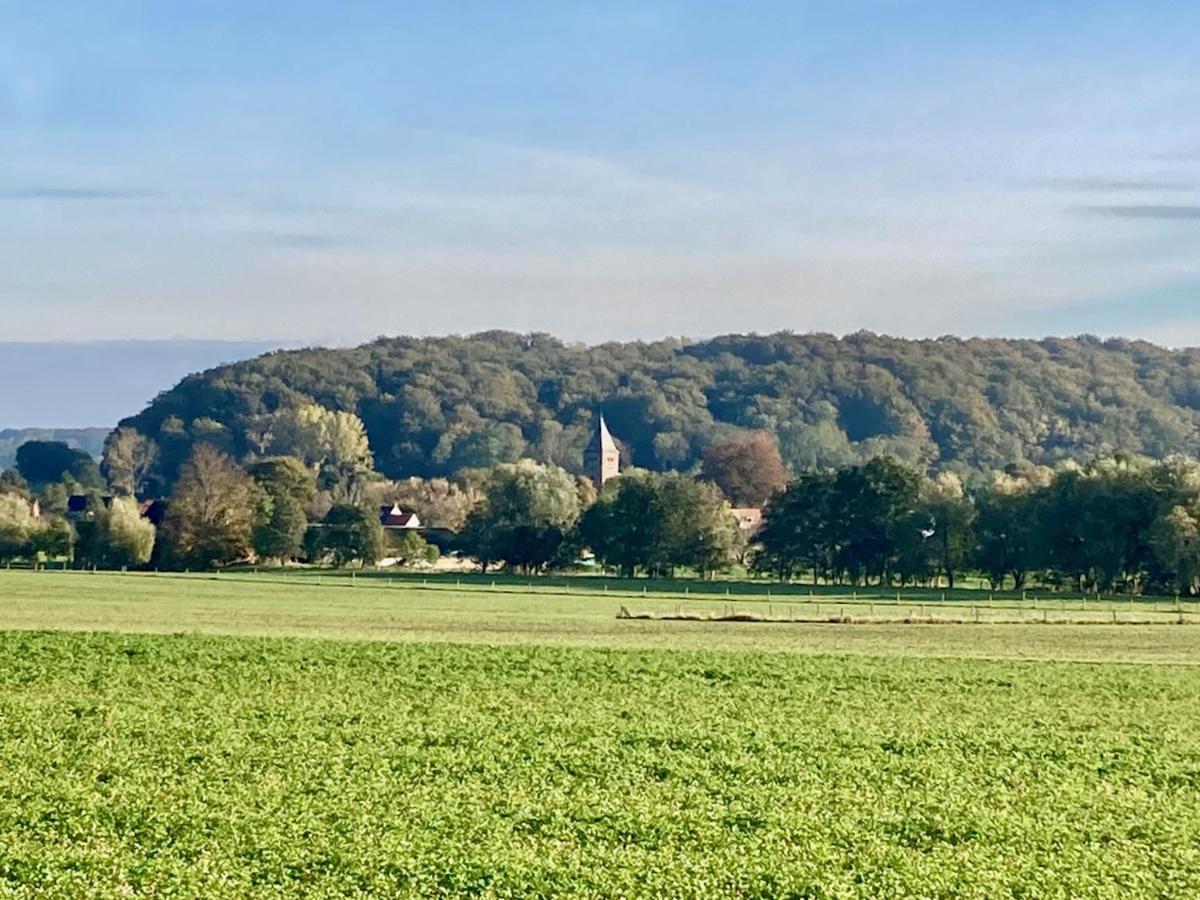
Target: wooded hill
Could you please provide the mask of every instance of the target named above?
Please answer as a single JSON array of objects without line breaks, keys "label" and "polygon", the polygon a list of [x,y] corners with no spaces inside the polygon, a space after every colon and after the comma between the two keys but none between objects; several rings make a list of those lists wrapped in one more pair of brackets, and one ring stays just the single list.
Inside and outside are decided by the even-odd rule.
[{"label": "wooded hill", "polygon": [[983,471],[1025,461],[1044,464],[1122,452],[1153,457],[1196,452],[1200,410],[1200,349],[1171,351],[1142,342],[1090,338],[1019,340],[945,338],[915,341],[861,333],[839,338],[823,334],[730,335],[697,342],[670,339],[649,343],[566,344],[548,335],[489,332],[467,337],[385,338],[356,348],[279,351],[189,376],[125,422],[159,443],[165,464],[186,458],[192,444],[203,439],[239,456],[265,448],[273,412],[307,403],[358,414],[365,425],[377,470],[391,477],[440,475],[529,456],[577,470],[600,407],[634,465],[655,470],[692,469],[710,442],[737,429],[764,428],[778,436],[784,460],[795,470],[845,464],[884,454],[928,468]]}]

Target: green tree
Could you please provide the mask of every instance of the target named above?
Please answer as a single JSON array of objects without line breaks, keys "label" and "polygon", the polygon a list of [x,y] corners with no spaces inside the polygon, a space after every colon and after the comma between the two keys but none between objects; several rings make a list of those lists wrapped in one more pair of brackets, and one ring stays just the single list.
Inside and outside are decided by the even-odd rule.
[{"label": "green tree", "polygon": [[299,556],[303,552],[305,535],[308,527],[308,520],[304,506],[289,495],[266,498],[261,519],[255,526],[252,537],[252,545],[256,555],[260,558],[284,563]]},{"label": "green tree", "polygon": [[657,478],[658,505],[661,515],[653,555],[653,562],[656,568],[669,574],[676,566],[695,568],[704,578],[730,565],[739,546],[741,536],[727,502],[716,485],[673,474]]},{"label": "green tree", "polygon": [[111,569],[144,565],[150,561],[155,546],[156,532],[155,526],[142,516],[137,501],[127,497],[114,497],[107,506],[99,501],[93,501],[88,515],[77,524],[79,538],[76,548],[76,561],[79,565]]},{"label": "green tree", "polygon": [[35,440],[27,442],[17,449],[16,459],[18,471],[30,485],[38,487],[57,482],[69,476],[85,488],[101,488],[105,485],[96,461],[84,451],[72,448],[64,442]]},{"label": "green tree", "polygon": [[372,565],[384,556],[386,545],[384,531],[376,514],[355,505],[340,504],[332,507],[319,525],[310,528],[306,540],[309,558],[314,561],[326,560],[336,567],[344,567],[356,561],[364,565]]},{"label": "green tree", "polygon": [[831,577],[836,551],[835,537],[832,530],[836,483],[836,474],[824,471],[809,471],[802,474],[783,491],[773,496],[764,511],[763,526],[758,535],[759,549],[754,558],[755,570],[772,573],[782,580],[790,579],[796,572],[807,569],[812,572],[814,585],[820,577]]},{"label": "green tree", "polygon": [[405,529],[397,533],[388,533],[388,550],[402,565],[413,565],[419,563],[434,563],[440,556],[438,549],[423,538],[415,529]]},{"label": "green tree", "polygon": [[38,527],[30,502],[18,495],[11,493],[0,494],[0,562],[10,562],[15,559],[29,557],[33,551],[31,541]]},{"label": "green tree", "polygon": [[60,559],[72,557],[75,534],[69,522],[62,518],[56,516],[48,519],[43,519],[39,527],[34,530],[31,536],[31,548],[34,552],[42,555],[49,559]]},{"label": "green tree", "polygon": [[732,562],[740,537],[727,503],[715,487],[678,474],[660,475],[640,470],[630,470],[605,485],[596,502],[584,513],[580,523],[580,539],[604,564],[618,567],[626,577],[633,577],[639,568],[651,574],[669,575],[677,567],[693,567],[706,576]]},{"label": "green tree", "polygon": [[956,577],[970,562],[976,539],[975,527],[976,511],[971,499],[965,494],[961,480],[951,473],[943,473],[934,479],[925,481],[920,488],[917,517],[928,521],[928,531],[920,531],[922,540],[927,543],[934,569],[945,577],[949,588],[954,588]]},{"label": "green tree", "polygon": [[261,505],[252,540],[254,551],[260,557],[284,562],[298,556],[303,552],[308,520],[306,511],[316,495],[316,485],[313,473],[296,457],[275,457],[258,461],[249,467],[249,473],[260,489]]},{"label": "green tree", "polygon": [[1200,517],[1184,506],[1176,505],[1156,519],[1148,536],[1149,544],[1159,564],[1168,573],[1174,589],[1179,593],[1194,594],[1200,586]]},{"label": "green tree", "polygon": [[464,544],[468,552],[484,565],[500,560],[515,568],[528,572],[539,571],[556,558],[563,539],[579,518],[579,496],[574,477],[560,467],[523,460],[517,463],[501,464],[494,467],[485,482],[483,499],[468,516],[464,532]]},{"label": "green tree", "polygon": [[581,538],[603,564],[617,566],[625,577],[633,577],[639,567],[649,568],[658,562],[657,549],[663,515],[662,503],[655,476],[643,470],[630,470],[607,483],[600,492],[596,502],[583,514],[580,525]]},{"label": "green tree", "polygon": [[862,465],[839,470],[834,483],[830,527],[835,547],[834,565],[855,582],[870,577],[885,581],[889,578],[896,557],[895,524],[915,511],[919,497],[920,479],[919,473],[888,457],[880,457]]},{"label": "green tree", "polygon": [[1014,492],[993,488],[977,496],[977,512],[975,565],[986,575],[994,590],[1002,589],[1006,577],[1011,577],[1016,590],[1022,590],[1037,560],[1036,545],[1038,527],[1037,496],[1031,491]]}]

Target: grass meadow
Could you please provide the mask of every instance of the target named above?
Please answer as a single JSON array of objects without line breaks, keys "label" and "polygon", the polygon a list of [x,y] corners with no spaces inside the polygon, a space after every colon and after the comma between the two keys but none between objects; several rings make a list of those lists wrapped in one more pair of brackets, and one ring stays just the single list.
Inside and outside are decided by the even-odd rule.
[{"label": "grass meadow", "polygon": [[[905,624],[880,620],[854,624],[618,620],[621,605],[654,611],[818,600],[707,597],[613,584],[608,592],[486,583],[272,575],[187,577],[0,571],[0,896],[59,897],[429,896],[1060,897],[1197,896],[1200,886],[1200,631],[1174,614],[1119,607],[1122,623],[1067,624]],[[821,603],[885,602],[824,594]]]}]

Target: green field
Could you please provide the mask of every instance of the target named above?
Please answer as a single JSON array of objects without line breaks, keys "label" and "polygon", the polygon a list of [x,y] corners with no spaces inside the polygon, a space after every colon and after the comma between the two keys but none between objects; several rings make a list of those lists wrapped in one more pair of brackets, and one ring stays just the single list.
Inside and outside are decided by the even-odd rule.
[{"label": "green field", "polygon": [[[950,625],[618,621],[616,612],[631,596],[526,590],[516,583],[456,587],[370,581],[101,575],[0,572],[0,896],[539,896],[1196,896],[1200,887],[1200,628],[1188,625]],[[640,609],[727,601],[632,595]]]}]

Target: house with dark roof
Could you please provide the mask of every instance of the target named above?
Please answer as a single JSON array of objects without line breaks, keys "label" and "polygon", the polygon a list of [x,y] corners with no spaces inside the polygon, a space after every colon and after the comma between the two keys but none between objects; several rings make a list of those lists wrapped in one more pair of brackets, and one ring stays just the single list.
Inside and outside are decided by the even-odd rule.
[{"label": "house with dark roof", "polygon": [[384,528],[397,529],[420,529],[422,525],[420,518],[414,510],[401,506],[398,502],[387,506],[380,506],[380,523]]}]

